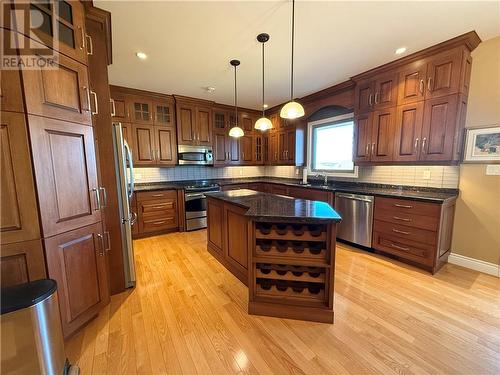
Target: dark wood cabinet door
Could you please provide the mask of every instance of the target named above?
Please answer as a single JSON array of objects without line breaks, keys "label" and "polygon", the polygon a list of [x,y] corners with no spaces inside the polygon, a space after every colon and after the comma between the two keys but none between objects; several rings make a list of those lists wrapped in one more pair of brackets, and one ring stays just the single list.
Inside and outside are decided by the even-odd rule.
[{"label": "dark wood cabinet door", "polygon": [[373,107],[375,110],[393,107],[397,104],[398,88],[398,72],[391,72],[389,73],[384,73],[375,77],[375,91],[373,99]]},{"label": "dark wood cabinet door", "polygon": [[275,132],[269,134],[269,163],[273,165],[273,164],[277,164],[279,161],[279,157],[278,152],[279,154],[278,143],[279,133]]},{"label": "dark wood cabinet door", "polygon": [[257,164],[257,165],[265,163],[264,162],[264,136],[261,134],[255,134],[253,137],[253,149],[252,158],[253,156],[252,164]]},{"label": "dark wood cabinet door", "polygon": [[129,111],[132,123],[151,125],[153,124],[153,101],[144,97],[136,96],[132,96],[129,103],[130,107]]},{"label": "dark wood cabinet door", "polygon": [[56,281],[58,286],[58,297],[64,336],[68,336],[96,315],[101,308],[109,301],[109,294],[106,269],[104,239],[100,222],[95,224],[64,233],[45,240],[48,276]]},{"label": "dark wood cabinet door", "polygon": [[240,125],[244,131],[245,133],[249,133],[253,132],[254,128],[254,123],[253,119],[250,115],[246,114],[242,114],[240,117]]},{"label": "dark wood cabinet door", "polygon": [[193,105],[181,103],[178,103],[176,107],[177,124],[177,128],[178,144],[185,145],[196,145],[196,141],[195,137],[196,131],[196,107]]},{"label": "dark wood cabinet door", "polygon": [[280,118],[278,113],[274,113],[268,116],[272,124],[272,128],[273,129],[269,130],[273,132],[279,129],[280,125]]},{"label": "dark wood cabinet door", "polygon": [[155,138],[156,164],[167,165],[175,165],[177,162],[177,148],[176,139],[175,128],[171,127],[154,126]]},{"label": "dark wood cabinet door", "polygon": [[227,112],[223,110],[218,109],[214,109],[213,112],[213,130],[214,132],[218,132],[222,134],[226,132],[226,131],[229,127],[229,117]]},{"label": "dark wood cabinet door", "polygon": [[[122,131],[123,137],[124,139],[132,150],[133,156],[135,157],[134,145],[133,136],[133,128],[132,124],[128,123],[121,123],[122,127]],[[135,163],[135,159],[134,157],[134,161]]]},{"label": "dark wood cabinet door", "polygon": [[230,164],[240,164],[241,161],[240,156],[240,151],[241,145],[240,138],[236,138],[228,136],[227,138],[228,142],[229,154],[229,159],[228,159]]},{"label": "dark wood cabinet door", "polygon": [[253,137],[250,135],[245,135],[240,138],[241,156],[241,158],[242,164],[251,164],[253,159],[253,151],[252,153],[253,145]]},{"label": "dark wood cabinet door", "polygon": [[401,68],[399,72],[398,91],[398,103],[399,105],[417,102],[423,100],[425,96],[425,91],[427,67],[427,60],[418,60]]},{"label": "dark wood cabinet door", "polygon": [[393,161],[394,138],[396,121],[395,116],[396,112],[394,107],[389,109],[374,112],[373,117],[371,137],[371,161]]},{"label": "dark wood cabinet door", "polygon": [[133,148],[134,150],[134,165],[150,165],[155,163],[156,157],[155,152],[156,154],[155,140],[154,127],[151,125],[141,125],[133,124],[132,128],[133,132],[132,136],[134,144]]},{"label": "dark wood cabinet door", "polygon": [[59,61],[55,69],[30,68],[22,71],[22,73],[27,112],[31,114],[84,124],[92,125],[91,111],[96,110],[95,103],[91,105],[92,99],[96,97],[91,93],[89,85],[87,67],[63,55],[59,55]]},{"label": "dark wood cabinet door", "polygon": [[288,145],[287,138],[287,132],[285,131],[280,131],[278,134],[278,160],[280,164],[286,163],[287,161],[286,153]]},{"label": "dark wood cabinet door", "polygon": [[370,160],[371,150],[371,134],[373,114],[371,113],[367,113],[355,116],[354,127],[354,162],[365,162]]},{"label": "dark wood cabinet door", "polygon": [[431,99],[425,101],[425,105],[422,132],[422,138],[420,160],[429,161],[446,161],[453,160],[453,147],[456,135],[457,124],[458,94],[449,96]]},{"label": "dark wood cabinet door", "polygon": [[16,70],[0,70],[0,110],[5,111],[24,112],[24,108],[22,96],[22,92],[20,78],[20,71]]},{"label": "dark wood cabinet door", "polygon": [[0,264],[1,268],[1,286],[5,287],[25,283],[36,280],[46,278],[44,253],[40,239],[36,240],[26,241],[8,244],[3,244],[1,250]]},{"label": "dark wood cabinet door", "polygon": [[429,59],[427,71],[426,98],[427,99],[445,96],[459,92],[461,77],[462,53],[462,48],[457,48],[452,50],[441,53]]},{"label": "dark wood cabinet door", "polygon": [[362,113],[370,111],[373,109],[374,101],[375,85],[374,81],[363,81],[356,84],[355,91],[355,105],[356,113]]},{"label": "dark wood cabinet door", "polygon": [[218,131],[213,133],[213,145],[214,165],[224,165],[228,158],[228,142],[226,134]]},{"label": "dark wood cabinet door", "polygon": [[165,101],[152,101],[153,115],[153,124],[156,126],[175,126],[174,107],[173,101],[169,101],[165,100]]},{"label": "dark wood cabinet door", "polygon": [[212,131],[212,113],[210,108],[206,107],[197,107],[196,114],[196,144],[206,146],[212,145],[212,141],[211,137]]},{"label": "dark wood cabinet door", "polygon": [[88,42],[85,31],[84,8],[83,3],[76,1],[60,1],[50,0],[41,2],[40,1],[16,2],[16,9],[23,8],[23,11],[38,15],[44,19],[40,27],[23,28],[19,28],[18,31],[33,39],[29,42],[38,44],[40,42],[49,47],[56,50],[73,59],[87,65],[87,54],[91,52],[90,39]]},{"label": "dark wood cabinet door", "polygon": [[419,161],[422,125],[424,108],[424,102],[414,102],[397,107],[395,139],[394,148],[394,161]]},{"label": "dark wood cabinet door", "polygon": [[44,237],[48,237],[80,227],[101,221],[101,214],[98,191],[97,170],[94,145],[93,127],[36,116],[28,116],[31,144],[40,212]]},{"label": "dark wood cabinet door", "polygon": [[245,215],[246,210],[232,205],[224,204],[224,219],[223,221],[225,226],[224,231],[224,249],[226,260],[235,268],[239,271],[246,274],[248,267],[248,219]]},{"label": "dark wood cabinet door", "polygon": [[130,107],[124,94],[115,92],[112,89],[111,94],[111,109],[112,119],[115,121],[126,122],[130,122],[130,116],[129,107]]},{"label": "dark wood cabinet door", "polygon": [[0,203],[1,207],[0,214],[0,228],[1,232],[0,239],[2,244],[35,239],[40,237],[38,213],[28,140],[28,135],[23,113],[0,112]]},{"label": "dark wood cabinet door", "polygon": [[210,246],[221,255],[223,255],[223,205],[222,201],[217,200],[208,198],[207,201],[207,219],[208,223],[207,232],[207,239],[209,246]]},{"label": "dark wood cabinet door", "polygon": [[290,164],[295,164],[296,139],[296,133],[295,129],[293,129],[287,131],[286,141],[287,141],[286,151],[285,155],[287,163]]}]

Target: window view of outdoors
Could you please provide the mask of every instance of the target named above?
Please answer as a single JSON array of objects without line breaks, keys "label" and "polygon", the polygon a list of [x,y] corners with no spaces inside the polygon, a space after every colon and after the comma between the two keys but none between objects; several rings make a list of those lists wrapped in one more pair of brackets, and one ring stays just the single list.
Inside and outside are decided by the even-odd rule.
[{"label": "window view of outdoors", "polygon": [[353,147],[353,133],[354,127],[353,120],[341,123],[321,125],[313,128],[312,167],[313,170],[346,171],[354,171],[354,164],[352,159]]}]

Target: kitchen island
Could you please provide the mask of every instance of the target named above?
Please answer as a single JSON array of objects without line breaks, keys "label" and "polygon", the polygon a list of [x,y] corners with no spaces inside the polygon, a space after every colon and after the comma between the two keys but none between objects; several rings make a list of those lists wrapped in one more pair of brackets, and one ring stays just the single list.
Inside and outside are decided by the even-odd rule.
[{"label": "kitchen island", "polygon": [[299,199],[245,189],[207,194],[207,250],[227,269],[249,287],[249,314],[264,315],[329,323],[333,323],[333,299],[336,237],[336,225],[341,219],[328,203]]}]

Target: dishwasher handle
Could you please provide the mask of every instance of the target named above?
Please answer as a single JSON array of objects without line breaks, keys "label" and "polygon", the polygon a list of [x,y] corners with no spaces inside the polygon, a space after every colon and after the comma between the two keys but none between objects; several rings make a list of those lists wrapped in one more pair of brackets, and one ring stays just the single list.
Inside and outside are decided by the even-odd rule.
[{"label": "dishwasher handle", "polygon": [[336,197],[341,198],[353,200],[362,201],[366,202],[373,203],[374,197],[372,196],[359,195],[353,194],[338,193],[337,192]]}]

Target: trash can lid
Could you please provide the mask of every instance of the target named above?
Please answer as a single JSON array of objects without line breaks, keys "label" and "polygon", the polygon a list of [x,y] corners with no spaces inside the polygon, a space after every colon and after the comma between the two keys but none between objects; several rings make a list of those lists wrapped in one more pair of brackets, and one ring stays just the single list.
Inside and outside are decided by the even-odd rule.
[{"label": "trash can lid", "polygon": [[53,294],[57,288],[57,282],[51,279],[43,279],[17,285],[3,288],[1,288],[1,301],[1,315],[15,311],[32,306],[42,301]]}]

